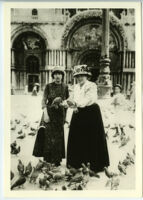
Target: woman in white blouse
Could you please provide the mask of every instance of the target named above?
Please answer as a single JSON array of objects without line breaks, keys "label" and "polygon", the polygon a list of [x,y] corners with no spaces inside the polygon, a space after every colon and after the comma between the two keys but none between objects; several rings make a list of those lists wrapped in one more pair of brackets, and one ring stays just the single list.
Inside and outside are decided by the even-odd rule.
[{"label": "woman in white blouse", "polygon": [[74,111],[72,117],[70,126],[68,142],[67,151],[67,167],[71,166],[76,168],[80,168],[82,163],[86,164],[90,162],[91,169],[97,172],[99,172],[103,170],[105,166],[109,166],[109,159],[107,146],[103,123],[101,114],[100,109],[96,102],[97,102],[97,87],[95,83],[89,81],[88,78],[91,75],[86,65],[75,66],[74,75],[77,78],[78,84],[75,85],[73,95],[73,99],[68,99],[67,102],[70,107],[73,107]]}]

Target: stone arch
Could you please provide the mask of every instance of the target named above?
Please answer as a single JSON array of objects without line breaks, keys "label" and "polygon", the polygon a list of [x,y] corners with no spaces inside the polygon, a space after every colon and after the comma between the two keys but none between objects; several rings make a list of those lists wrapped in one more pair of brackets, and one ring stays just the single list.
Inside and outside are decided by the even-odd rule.
[{"label": "stone arch", "polygon": [[[70,40],[74,32],[80,27],[84,25],[89,23],[89,22],[93,21],[96,23],[100,23],[101,25],[102,15],[102,11],[100,10],[90,10],[86,11],[83,11],[73,16],[67,23],[64,30],[62,35],[61,44],[62,48],[64,48],[68,49],[69,47]],[[114,12],[110,12],[110,27],[112,32],[115,36],[118,41],[120,48],[119,50],[124,50],[127,46],[127,41],[124,29],[120,21],[113,13]],[[95,20],[96,18],[96,22]]]},{"label": "stone arch", "polygon": [[11,49],[13,46],[13,44],[15,40],[16,40],[18,36],[25,32],[32,32],[37,34],[41,36],[41,37],[45,42],[45,47],[48,48],[48,45],[47,36],[45,32],[39,28],[31,24],[32,25],[22,25],[13,30],[11,36],[12,34],[11,39]]}]

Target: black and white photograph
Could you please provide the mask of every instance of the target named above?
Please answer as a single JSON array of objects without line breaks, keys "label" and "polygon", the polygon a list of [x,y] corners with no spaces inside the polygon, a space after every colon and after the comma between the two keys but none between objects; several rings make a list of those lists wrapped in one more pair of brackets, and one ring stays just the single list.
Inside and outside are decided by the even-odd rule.
[{"label": "black and white photograph", "polygon": [[140,60],[138,67],[136,64],[137,52],[136,43],[138,39],[136,35],[136,15],[137,9],[133,6],[129,8],[125,6],[117,7],[98,7],[81,5],[74,7],[69,6],[47,8],[44,4],[42,8],[33,3],[33,7],[11,6],[10,11],[10,43],[8,51],[10,51],[9,62],[10,86],[9,90],[10,106],[9,137],[9,155],[10,159],[9,174],[9,188],[10,192],[25,192],[32,191],[33,193],[37,191],[47,194],[51,191],[55,193],[59,191],[77,191],[81,190],[86,191],[101,191],[119,192],[122,191],[136,191],[136,171],[138,167],[136,160],[137,154],[142,152],[137,151],[138,141],[137,137],[140,137],[140,132],[137,133],[136,120],[136,106],[140,104],[140,100],[136,96],[136,88],[140,79],[136,73],[137,68],[140,68]]}]

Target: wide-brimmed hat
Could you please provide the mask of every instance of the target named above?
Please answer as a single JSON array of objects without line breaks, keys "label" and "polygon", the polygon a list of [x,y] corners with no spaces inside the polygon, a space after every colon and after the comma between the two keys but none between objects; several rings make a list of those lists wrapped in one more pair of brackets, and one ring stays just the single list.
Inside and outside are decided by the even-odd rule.
[{"label": "wide-brimmed hat", "polygon": [[114,88],[117,87],[121,89],[122,91],[122,86],[120,84],[116,84],[114,87]]},{"label": "wide-brimmed hat", "polygon": [[51,76],[52,74],[52,78],[56,72],[60,72],[64,77],[65,73],[63,67],[59,66],[57,66],[53,68],[52,72]]},{"label": "wide-brimmed hat", "polygon": [[90,72],[88,67],[86,66],[88,65],[78,65],[74,67],[73,75],[74,77],[80,75],[82,75],[91,76],[91,72]]}]

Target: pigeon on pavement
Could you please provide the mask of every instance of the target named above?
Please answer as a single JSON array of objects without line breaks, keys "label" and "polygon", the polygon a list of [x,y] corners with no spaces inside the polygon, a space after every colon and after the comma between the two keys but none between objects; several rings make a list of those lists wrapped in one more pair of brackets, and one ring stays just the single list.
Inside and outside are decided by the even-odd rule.
[{"label": "pigeon on pavement", "polygon": [[24,171],[24,165],[20,159],[19,158],[17,168],[19,172],[20,175],[23,175]]},{"label": "pigeon on pavement", "polygon": [[118,169],[122,175],[123,174],[126,175],[126,167],[119,161],[118,165]]},{"label": "pigeon on pavement", "polygon": [[14,177],[14,174],[11,170],[10,175],[10,176],[11,181]]},{"label": "pigeon on pavement", "polygon": [[26,183],[26,178],[24,176],[20,176],[14,183],[11,187],[11,191],[12,190],[16,187],[20,187],[19,188],[24,185],[25,181]]},{"label": "pigeon on pavement", "polygon": [[119,175],[113,172],[109,171],[107,167],[104,167],[105,173],[105,174],[108,178],[112,178],[116,176],[117,176]]},{"label": "pigeon on pavement", "polygon": [[32,166],[30,161],[26,167],[25,166],[25,170],[24,174],[25,176],[29,176],[30,175],[32,171]]}]

